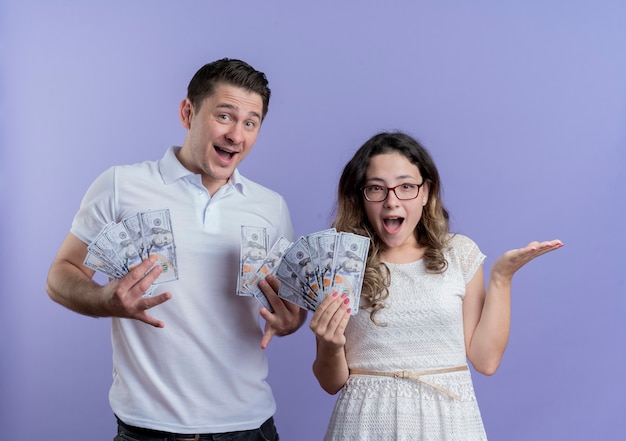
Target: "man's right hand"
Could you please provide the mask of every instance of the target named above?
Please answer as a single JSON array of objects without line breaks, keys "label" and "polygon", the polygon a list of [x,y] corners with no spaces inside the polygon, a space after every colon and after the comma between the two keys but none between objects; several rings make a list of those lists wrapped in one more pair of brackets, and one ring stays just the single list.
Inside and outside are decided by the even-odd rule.
[{"label": "man's right hand", "polygon": [[46,289],[50,297],[58,303],[78,313],[94,317],[111,317],[132,318],[156,327],[163,327],[164,323],[148,314],[146,310],[163,303],[173,296],[168,292],[153,296],[142,297],[156,279],[162,272],[162,267],[158,265],[154,266],[155,260],[149,259],[141,263],[121,279],[111,281],[103,286],[92,280],[95,272],[82,264],[87,254],[87,245],[70,232],[61,246],[59,251],[52,264],[47,279]]},{"label": "man's right hand", "polygon": [[101,288],[106,292],[105,296],[110,299],[111,316],[135,319],[160,328],[164,327],[164,323],[148,314],[147,310],[155,306],[162,304],[171,298],[171,293],[167,292],[153,297],[142,297],[143,295],[162,272],[162,266],[153,264],[157,261],[155,257],[151,257],[136,267],[121,279],[112,281]]}]

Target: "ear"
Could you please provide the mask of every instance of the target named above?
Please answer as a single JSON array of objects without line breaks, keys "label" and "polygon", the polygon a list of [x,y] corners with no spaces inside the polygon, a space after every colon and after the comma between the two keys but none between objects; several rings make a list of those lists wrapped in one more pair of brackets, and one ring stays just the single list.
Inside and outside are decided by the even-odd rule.
[{"label": "ear", "polygon": [[180,121],[184,128],[189,130],[191,126],[191,121],[193,114],[193,106],[191,102],[187,97],[180,103],[179,110],[179,117]]},{"label": "ear", "polygon": [[422,187],[419,197],[421,197],[424,207],[427,203],[429,198],[429,184],[427,181]]}]

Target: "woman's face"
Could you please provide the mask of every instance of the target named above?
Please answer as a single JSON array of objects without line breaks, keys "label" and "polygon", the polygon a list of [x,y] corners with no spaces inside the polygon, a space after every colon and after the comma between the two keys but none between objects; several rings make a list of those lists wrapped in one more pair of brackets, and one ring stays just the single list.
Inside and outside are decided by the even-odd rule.
[{"label": "woman's face", "polygon": [[[414,232],[421,217],[423,208],[428,198],[428,189],[426,184],[420,188],[416,198],[407,200],[400,200],[393,191],[389,190],[385,200],[380,202],[371,202],[364,198],[365,212],[370,223],[379,237],[386,246],[385,253],[419,248]],[[370,160],[366,173],[364,186],[379,186],[382,190],[406,184],[410,186],[423,184],[423,180],[419,168],[401,153],[392,152],[373,156]],[[398,188],[398,195],[402,190]]]}]

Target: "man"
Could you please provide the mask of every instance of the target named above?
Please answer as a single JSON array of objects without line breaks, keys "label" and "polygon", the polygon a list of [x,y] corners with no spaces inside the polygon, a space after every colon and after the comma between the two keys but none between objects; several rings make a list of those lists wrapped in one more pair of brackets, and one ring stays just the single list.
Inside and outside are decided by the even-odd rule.
[{"label": "man", "polygon": [[[280,195],[241,176],[236,168],[253,147],[268,109],[270,91],[265,75],[241,60],[223,59],[204,65],[189,82],[187,97],[180,103],[179,118],[187,133],[182,147],[170,147],[161,160],[110,168],[97,178],[86,193],[71,228],[52,265],[47,279],[47,291],[53,300],[78,313],[98,317],[112,317],[113,381],[109,396],[112,409],[118,420],[118,439],[155,440],[213,439],[212,434],[230,434],[233,440],[278,439],[272,416],[275,410],[275,401],[266,380],[268,365],[264,349],[274,335],[287,335],[298,329],[306,319],[306,311],[277,297],[278,281],[273,277],[259,284],[275,312],[261,308],[254,297],[236,296],[242,225],[266,228],[271,244],[281,236],[293,241],[294,233],[286,203]],[[153,209],[169,209],[175,245],[178,280],[151,285],[163,271],[162,265],[153,265],[154,258],[147,259],[122,278],[101,286],[91,280],[95,272],[83,265],[88,246],[104,226]],[[259,307],[266,324],[262,334],[258,320]],[[150,296],[143,295],[150,288]]]}]

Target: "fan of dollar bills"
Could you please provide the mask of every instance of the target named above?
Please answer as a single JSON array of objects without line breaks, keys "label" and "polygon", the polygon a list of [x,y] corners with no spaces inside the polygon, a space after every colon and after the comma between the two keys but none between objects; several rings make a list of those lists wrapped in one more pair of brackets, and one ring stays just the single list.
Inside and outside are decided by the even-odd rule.
[{"label": "fan of dollar bills", "polygon": [[[154,265],[162,265],[163,271],[153,283],[153,285],[179,279],[176,258],[176,251],[169,209],[161,209],[142,212],[125,219],[118,223],[112,223],[104,227],[88,247],[88,252],[84,261],[84,265],[113,279],[120,279],[144,260],[152,256],[158,257]],[[153,289],[149,289],[145,295],[150,295]]]},{"label": "fan of dollar bills", "polygon": [[238,285],[238,295],[253,296],[264,306],[274,312],[267,299],[258,286],[258,282],[270,274],[275,275],[281,283],[278,294],[282,298],[313,312],[326,296],[336,291],[341,294],[346,293],[350,300],[351,314],[357,314],[366,261],[369,249],[369,238],[345,232],[338,232],[333,228],[303,236],[293,243],[281,236],[270,248],[266,231],[264,227],[241,226],[241,255]]}]

